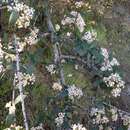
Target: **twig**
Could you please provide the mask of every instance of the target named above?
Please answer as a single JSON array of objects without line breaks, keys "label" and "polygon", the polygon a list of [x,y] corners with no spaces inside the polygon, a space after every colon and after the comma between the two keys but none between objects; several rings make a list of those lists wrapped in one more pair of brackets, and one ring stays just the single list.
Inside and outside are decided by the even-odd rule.
[{"label": "twig", "polygon": [[19,55],[17,42],[15,33],[14,36],[14,41],[16,52],[16,74],[18,78],[18,87],[21,99],[22,111],[24,120],[25,130],[29,130],[28,121],[27,122],[27,117],[25,109],[25,103],[23,97],[24,93],[23,95],[23,87],[21,82],[20,71],[20,62],[19,64],[20,60]]},{"label": "twig", "polygon": [[15,86],[16,86],[15,82],[16,82],[14,77],[13,82],[13,86],[12,99],[12,103],[16,102],[15,101]]},{"label": "twig", "polygon": [[57,64],[59,68],[60,78],[62,86],[63,84],[64,86],[65,82],[63,70],[61,63],[61,59],[60,56],[61,58],[61,53],[59,44],[55,41],[56,37],[56,35],[54,27],[52,23],[48,9],[48,1],[46,0],[44,0],[45,2],[46,9],[45,14],[47,18],[48,30],[50,31],[51,35],[51,42],[53,45],[54,59],[55,64]]},{"label": "twig", "polygon": [[87,61],[83,60],[82,58],[70,55],[61,55],[62,60],[63,59],[67,59],[76,60],[84,64],[87,64]]},{"label": "twig", "polygon": [[64,59],[76,60],[77,61],[81,64],[81,63],[85,65],[84,66],[88,69],[87,70],[92,73],[89,74],[94,75],[94,73],[99,69],[97,67],[93,66],[90,65],[90,62],[79,57],[70,55],[62,55],[61,58]]},{"label": "twig", "polygon": [[102,103],[107,106],[112,108],[116,108],[118,110],[119,114],[124,114],[130,116],[130,113],[117,108],[117,107],[114,106],[110,104],[108,104],[105,102]]}]

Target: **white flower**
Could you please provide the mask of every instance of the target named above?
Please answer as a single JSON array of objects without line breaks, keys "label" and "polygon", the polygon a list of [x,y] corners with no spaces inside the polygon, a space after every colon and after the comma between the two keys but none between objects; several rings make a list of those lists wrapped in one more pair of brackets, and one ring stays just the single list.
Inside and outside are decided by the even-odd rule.
[{"label": "white flower", "polygon": [[3,60],[5,52],[2,50],[2,46],[1,39],[0,37],[0,73],[2,73],[6,70],[5,69],[3,65]]},{"label": "white flower", "polygon": [[63,58],[61,61],[62,64],[66,62],[65,58],[64,60]]},{"label": "white flower", "polygon": [[[38,34],[39,28],[38,30],[35,26],[35,28],[31,30],[30,34],[27,36],[22,40],[21,41],[20,37],[15,38],[17,39],[18,50],[19,52],[23,52],[24,49],[26,45],[35,45],[33,44],[37,43],[38,39]],[[13,61],[15,59],[15,55],[6,53],[6,58],[11,58]],[[14,49],[14,45],[12,43],[14,42],[9,42],[8,47],[8,49]]]},{"label": "white flower", "polygon": [[118,114],[114,114],[116,115],[112,115],[112,121],[117,121],[118,117]]},{"label": "white flower", "polygon": [[71,32],[67,32],[66,36],[67,34],[67,37],[70,37],[72,33]]},{"label": "white flower", "polygon": [[82,40],[85,40],[89,43],[94,42],[92,41],[96,40],[97,34],[94,30],[90,30],[92,31],[85,32],[84,37],[83,35]]},{"label": "white flower", "polygon": [[77,86],[73,85],[71,86],[67,89],[68,91],[68,95],[71,100],[75,100],[73,99],[76,98],[78,99],[82,97],[83,95],[83,93],[81,89],[76,87]]},{"label": "white flower", "polygon": [[103,130],[103,125],[99,125],[99,130]]},{"label": "white flower", "polygon": [[123,120],[123,125],[126,126],[130,125],[130,116],[126,115],[124,115],[120,118]]},{"label": "white flower", "polygon": [[79,65],[76,64],[74,67],[76,71],[77,70],[79,69]]},{"label": "white flower", "polygon": [[121,90],[121,88],[115,88],[114,90],[113,88],[111,92],[114,97],[116,97],[120,96]]},{"label": "white flower", "polygon": [[49,64],[51,65],[46,66],[47,71],[51,74],[55,74],[56,72],[55,68],[57,67],[53,64]]},{"label": "white flower", "polygon": [[72,74],[68,74],[67,77],[69,77],[69,78],[73,76]]},{"label": "white flower", "polygon": [[101,48],[101,54],[102,54],[104,58],[104,62],[102,64],[101,69],[100,67],[101,71],[108,71],[106,70],[111,71],[113,70],[113,66],[119,66],[120,65],[116,58],[113,58],[110,62],[109,58],[109,54],[106,48]]},{"label": "white flower", "polygon": [[60,30],[60,26],[61,25],[57,24],[55,26],[56,31],[59,31]]},{"label": "white flower", "polygon": [[20,3],[15,1],[15,3],[16,4],[7,6],[8,10],[8,11],[12,12],[10,11],[14,10],[19,13],[19,16],[16,22],[17,27],[20,28],[26,28],[30,25],[30,21],[33,17],[34,11],[36,11],[32,8],[28,6],[22,2],[20,2]]},{"label": "white flower", "polygon": [[15,129],[18,130],[23,129],[23,127],[21,126],[16,126]]},{"label": "white flower", "polygon": [[4,50],[3,52],[2,47],[1,38],[0,40],[0,59],[2,59],[4,55]]},{"label": "white flower", "polygon": [[64,119],[65,113],[61,113],[63,112],[59,113],[58,112],[58,116],[59,117],[55,118],[55,122],[57,126],[58,127],[62,125],[64,121]]},{"label": "white flower", "polygon": [[30,128],[32,129],[30,130],[44,130],[43,125],[41,122],[38,126]]},{"label": "white flower", "polygon": [[58,83],[54,83],[52,87],[55,91],[56,90],[61,91],[62,90],[62,86]]},{"label": "white flower", "polygon": [[[30,74],[19,72],[19,74],[20,81],[23,87],[28,86],[26,85],[31,85],[35,83],[35,76],[32,72],[32,74]],[[17,88],[19,85],[18,76],[16,73],[15,75],[15,81]]]},{"label": "white flower", "polygon": [[13,125],[11,125],[10,128],[3,129],[6,130],[13,130],[11,129],[16,130],[23,130],[23,127],[18,125],[19,126]]},{"label": "white flower", "polygon": [[110,110],[110,111],[112,115],[111,119],[112,117],[112,121],[117,121],[118,117],[117,108],[113,108],[111,109]]},{"label": "white flower", "polygon": [[12,104],[9,108],[9,114],[15,114],[15,109],[16,111],[15,104]]},{"label": "white flower", "polygon": [[5,108],[7,108],[11,107],[11,101],[7,103],[6,102]]},{"label": "white flower", "polygon": [[109,122],[109,120],[106,116],[105,113],[105,109],[103,108],[98,109],[100,108],[92,108],[91,111],[90,116],[91,116],[93,120],[93,124],[105,124]]},{"label": "white flower", "polygon": [[107,70],[112,71],[112,66],[108,63],[110,62],[104,62],[101,67],[100,70],[102,71],[106,71]]},{"label": "white flower", "polygon": [[72,130],[88,130],[84,127],[82,126],[84,125],[77,123],[79,124],[73,124],[72,126]]},{"label": "white flower", "polygon": [[15,55],[14,54],[10,54],[4,51],[2,48],[3,47],[1,41],[1,37],[0,40],[0,73],[4,73],[6,69],[4,66],[3,61],[3,59],[4,57],[7,62],[14,61],[15,59]]},{"label": "white flower", "polygon": [[109,119],[105,116],[103,116],[101,120],[102,124],[108,123],[109,121]]},{"label": "white flower", "polygon": [[91,111],[90,115],[92,116],[96,116],[98,114],[96,113],[105,114],[105,109],[104,108],[100,109],[96,108],[92,108]]},{"label": "white flower", "polygon": [[119,66],[120,64],[117,60],[116,58],[113,58],[111,62],[110,61],[111,66]]},{"label": "white flower", "polygon": [[72,17],[66,17],[61,21],[62,25],[74,24],[75,23],[80,32],[83,32],[86,25],[83,18],[82,18],[81,14],[75,11],[71,11],[70,15],[72,15]]},{"label": "white flower", "polygon": [[111,87],[112,89],[112,91],[111,92],[114,97],[120,96],[121,90],[121,89],[125,87],[125,83],[122,79],[118,73],[113,73],[115,74],[112,73],[109,77],[105,77],[104,76],[103,81],[106,83],[107,87]]},{"label": "white flower", "polygon": [[24,42],[28,44],[29,45],[33,45],[37,43],[38,39],[38,35],[39,29],[37,29],[36,27],[32,30],[31,31],[30,35],[25,37]]},{"label": "white flower", "polygon": [[105,57],[103,58],[108,59],[109,58],[109,54],[106,48],[101,48],[101,54]]},{"label": "white flower", "polygon": [[66,18],[61,21],[61,24],[64,25],[70,24],[74,23],[75,19],[75,18],[66,17]]},{"label": "white flower", "polygon": [[0,64],[0,73],[4,72],[5,70],[4,66],[3,65],[1,61]]},{"label": "white flower", "polygon": [[84,5],[83,1],[78,1],[80,2],[75,2],[75,4],[76,8],[80,8]]},{"label": "white flower", "polygon": [[81,33],[82,32],[83,32],[86,25],[85,22],[80,13],[73,11],[72,10],[71,15],[73,15],[76,19],[76,23],[77,27]]}]

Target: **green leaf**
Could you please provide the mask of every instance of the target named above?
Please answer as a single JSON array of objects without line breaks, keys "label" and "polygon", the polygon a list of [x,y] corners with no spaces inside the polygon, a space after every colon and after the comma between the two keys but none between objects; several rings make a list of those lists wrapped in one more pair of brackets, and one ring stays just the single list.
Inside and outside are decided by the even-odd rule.
[{"label": "green leaf", "polygon": [[19,15],[18,12],[14,11],[12,11],[9,19],[9,24],[11,25],[15,24],[17,20]]},{"label": "green leaf", "polygon": [[89,45],[85,43],[81,43],[83,42],[78,40],[77,43],[77,44],[74,50],[81,56],[84,56],[88,53]]},{"label": "green leaf", "polygon": [[[21,96],[20,95],[16,97],[15,101],[15,105],[19,103],[20,101],[21,103]],[[26,97],[26,95],[23,95],[22,99],[23,97],[23,101]]]}]

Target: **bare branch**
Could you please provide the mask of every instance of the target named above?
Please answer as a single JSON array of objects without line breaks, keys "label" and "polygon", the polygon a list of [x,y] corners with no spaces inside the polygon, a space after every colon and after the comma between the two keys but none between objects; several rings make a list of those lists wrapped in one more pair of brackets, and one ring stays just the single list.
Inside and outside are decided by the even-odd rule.
[{"label": "bare branch", "polygon": [[28,121],[27,122],[27,117],[25,109],[25,103],[23,97],[24,93],[23,95],[23,87],[21,82],[20,71],[20,62],[19,64],[20,60],[19,55],[17,42],[15,33],[14,36],[14,40],[16,52],[16,74],[18,78],[18,87],[21,99],[22,111],[24,119],[25,130],[29,130]]}]

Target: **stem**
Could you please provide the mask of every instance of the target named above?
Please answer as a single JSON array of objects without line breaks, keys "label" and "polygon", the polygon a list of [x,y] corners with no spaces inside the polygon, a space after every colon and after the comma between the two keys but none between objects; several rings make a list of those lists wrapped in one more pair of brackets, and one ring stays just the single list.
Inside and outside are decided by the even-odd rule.
[{"label": "stem", "polygon": [[14,77],[13,82],[13,86],[12,99],[12,103],[16,102],[15,101],[15,86],[16,86],[15,82],[16,82]]},{"label": "stem", "polygon": [[24,93],[23,95],[23,88],[20,75],[20,62],[19,64],[20,60],[19,55],[17,42],[15,33],[14,35],[14,40],[16,52],[16,74],[18,78],[18,87],[21,99],[22,111],[24,120],[25,130],[29,130],[28,121],[27,122],[27,117],[25,109],[25,103],[23,97]]},{"label": "stem", "polygon": [[103,102],[104,105],[112,108],[116,108],[120,115],[121,114],[122,114],[130,116],[130,113],[117,108],[117,107],[114,106],[105,102]]},{"label": "stem", "polygon": [[61,57],[60,59],[61,55],[61,52],[59,44],[55,41],[56,37],[55,30],[52,22],[50,16],[48,9],[48,1],[46,0],[44,0],[46,8],[45,14],[47,18],[48,30],[50,31],[51,35],[51,42],[53,45],[54,60],[55,64],[57,64],[59,68],[60,78],[61,84],[64,85],[65,85],[65,82],[63,69],[61,63]]}]

